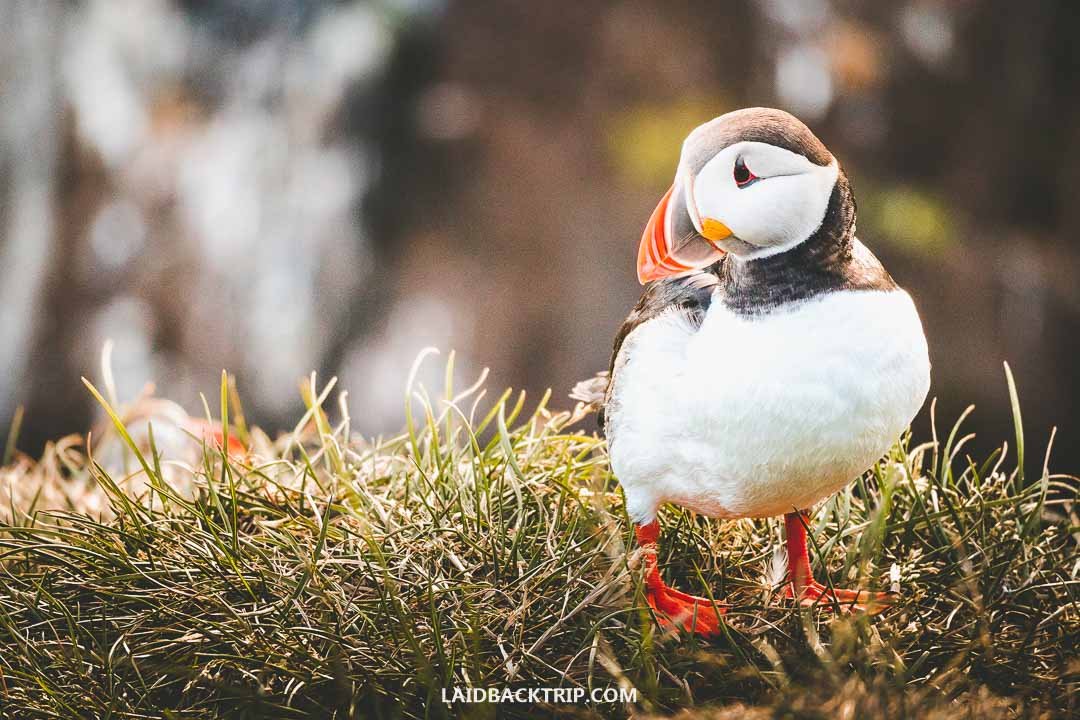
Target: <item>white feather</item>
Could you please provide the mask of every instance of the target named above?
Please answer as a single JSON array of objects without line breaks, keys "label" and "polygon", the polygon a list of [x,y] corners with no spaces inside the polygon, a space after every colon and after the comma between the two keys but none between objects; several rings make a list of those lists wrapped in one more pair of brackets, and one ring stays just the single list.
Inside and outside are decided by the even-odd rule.
[{"label": "white feather", "polygon": [[879,459],[908,425],[924,401],[930,383],[927,346],[917,311],[906,291],[836,291],[769,314],[747,317],[730,312],[721,302],[714,302],[696,333],[678,314],[665,314],[634,329],[623,345],[608,418],[611,464],[624,490],[628,512],[636,522],[650,522],[661,504],[671,502],[710,516],[728,518],[771,516],[809,507],[841,488]]}]

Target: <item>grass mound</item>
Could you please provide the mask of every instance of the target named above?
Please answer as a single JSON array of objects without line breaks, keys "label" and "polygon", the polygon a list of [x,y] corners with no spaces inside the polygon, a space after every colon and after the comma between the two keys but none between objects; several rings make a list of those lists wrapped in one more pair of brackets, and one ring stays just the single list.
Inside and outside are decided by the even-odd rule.
[{"label": "grass mound", "polygon": [[[879,616],[838,618],[817,609],[796,609],[779,600],[781,520],[715,523],[672,508],[662,514],[662,557],[667,577],[683,590],[723,597],[733,605],[722,640],[708,643],[668,636],[657,629],[643,600],[636,552],[601,439],[573,431],[584,413],[526,409],[524,395],[486,399],[481,384],[438,399],[413,385],[407,433],[369,444],[351,438],[345,402],[334,409],[335,426],[323,408],[333,386],[317,389],[313,378],[304,391],[310,410],[293,432],[274,441],[245,427],[233,392],[223,383],[220,417],[252,452],[243,457],[223,451],[231,442],[200,443],[193,459],[171,458],[155,440],[164,421],[147,420],[137,432],[127,413],[107,403],[116,425],[89,445],[59,442],[37,464],[21,458],[0,479],[0,680],[0,716],[23,718],[395,717],[682,714],[694,718],[775,717],[1051,717],[1076,712],[1078,603],[1075,483],[1047,472],[1026,478],[1018,409],[1016,446],[979,463],[965,456],[959,423],[945,437],[912,447],[907,441],[814,515],[812,556],[822,579],[900,590],[897,605]],[[444,688],[539,688],[631,689],[637,700],[572,704],[443,704]]]}]

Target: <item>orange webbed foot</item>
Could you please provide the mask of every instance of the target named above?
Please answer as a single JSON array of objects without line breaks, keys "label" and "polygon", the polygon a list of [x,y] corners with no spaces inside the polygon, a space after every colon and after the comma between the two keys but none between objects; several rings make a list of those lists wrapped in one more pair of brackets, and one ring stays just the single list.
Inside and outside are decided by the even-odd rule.
[{"label": "orange webbed foot", "polygon": [[728,608],[726,604],[714,603],[707,598],[690,595],[666,586],[651,587],[646,590],[646,600],[655,613],[658,622],[662,628],[693,634],[707,638],[715,637],[721,633],[721,616],[727,613]]},{"label": "orange webbed foot", "polygon": [[871,615],[876,614],[884,610],[894,602],[896,596],[891,593],[831,588],[811,579],[797,594],[792,583],[787,584],[784,595],[787,599],[796,600],[804,607],[817,606],[823,609],[843,613],[864,612]]},{"label": "orange webbed foot", "polygon": [[876,614],[892,604],[895,596],[889,593],[830,588],[816,581],[811,574],[807,543],[808,515],[804,512],[792,512],[785,516],[789,570],[785,598],[796,600],[803,606],[815,606],[844,613],[861,612]]},{"label": "orange webbed foot", "polygon": [[644,549],[643,557],[645,568],[646,599],[662,628],[710,638],[719,635],[721,631],[721,616],[727,612],[727,606],[702,597],[694,596],[669,587],[663,582],[659,572],[656,546],[659,535],[659,526],[654,520],[648,524],[636,526],[637,541]]}]

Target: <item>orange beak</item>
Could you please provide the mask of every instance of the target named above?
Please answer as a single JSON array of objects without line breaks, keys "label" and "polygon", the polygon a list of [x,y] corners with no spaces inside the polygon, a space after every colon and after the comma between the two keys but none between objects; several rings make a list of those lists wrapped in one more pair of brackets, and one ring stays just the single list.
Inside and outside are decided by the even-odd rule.
[{"label": "orange beak", "polygon": [[675,260],[671,253],[671,247],[668,235],[667,222],[668,210],[675,186],[671,186],[664,195],[652,214],[644,230],[639,248],[637,263],[637,273],[639,281],[642,284],[694,269]]},{"label": "orange beak", "polygon": [[[671,237],[672,218],[670,216],[672,211],[686,211],[681,207],[672,209],[671,204],[675,189],[673,185],[664,195],[649,219],[642,236],[637,259],[637,275],[640,283],[645,284],[649,282],[690,271],[702,266],[698,264],[691,265],[678,258]],[[723,251],[710,242],[713,248],[719,252]]]}]

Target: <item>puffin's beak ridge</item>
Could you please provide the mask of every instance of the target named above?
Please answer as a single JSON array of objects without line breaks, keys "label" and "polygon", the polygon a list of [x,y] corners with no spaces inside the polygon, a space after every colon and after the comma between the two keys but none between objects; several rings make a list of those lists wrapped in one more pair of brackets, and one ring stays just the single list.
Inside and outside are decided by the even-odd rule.
[{"label": "puffin's beak ridge", "polygon": [[671,254],[671,245],[668,235],[668,215],[671,199],[674,192],[673,185],[664,195],[653,212],[644,230],[638,252],[637,271],[639,282],[643,284],[674,274],[693,269],[675,260]]}]

